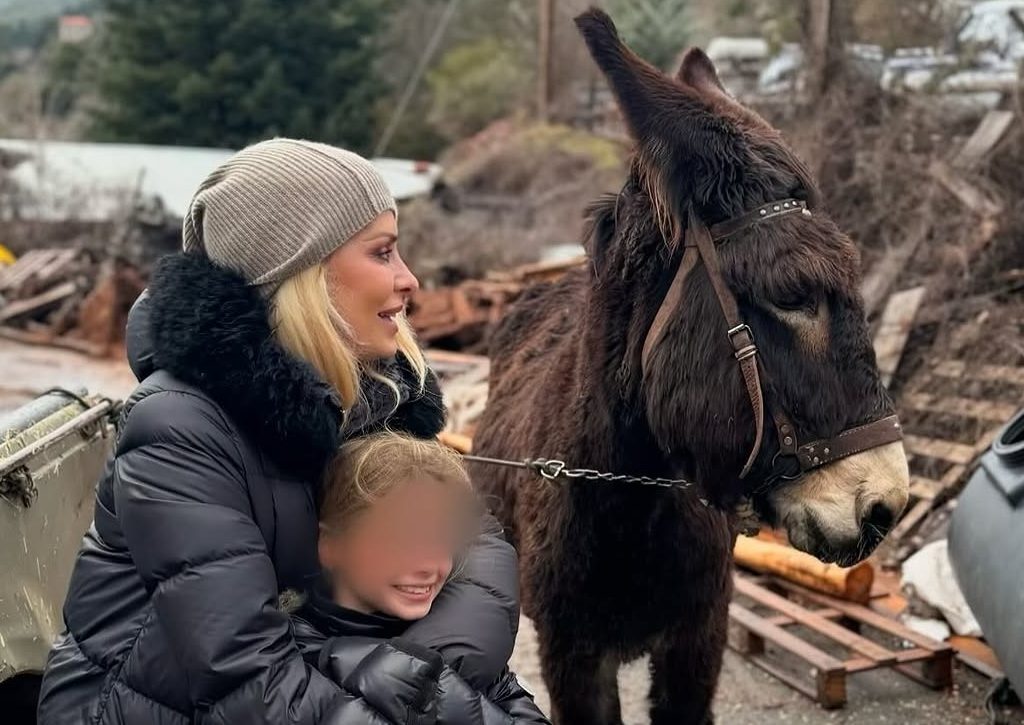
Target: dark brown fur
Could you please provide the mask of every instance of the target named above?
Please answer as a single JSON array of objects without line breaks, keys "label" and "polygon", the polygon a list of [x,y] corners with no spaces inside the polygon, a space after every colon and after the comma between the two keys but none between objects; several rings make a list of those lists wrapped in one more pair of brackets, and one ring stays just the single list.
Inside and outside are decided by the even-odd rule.
[{"label": "dark brown fur", "polygon": [[[577,20],[593,55],[609,79],[638,145],[633,169],[620,195],[599,200],[590,210],[589,264],[555,284],[530,289],[493,338],[490,403],[475,437],[476,453],[519,459],[540,456],[565,460],[570,466],[634,474],[695,476],[716,506],[704,507],[693,494],[618,484],[545,482],[531,474],[477,466],[472,474],[513,536],[520,555],[525,611],[538,626],[545,679],[551,693],[555,720],[563,725],[621,723],[615,674],[620,663],[650,652],[652,660],[651,712],[654,725],[712,723],[710,706],[725,644],[734,534],[726,510],[754,485],[737,478],[755,436],[749,403],[725,333],[725,321],[700,264],[688,278],[682,304],[652,356],[652,370],[643,377],[639,353],[679,260],[678,238],[691,205],[709,225],[774,199],[798,195],[816,209],[813,219],[789,217],[741,234],[720,248],[723,271],[760,346],[768,399],[788,411],[803,438],[831,435],[890,407],[878,379],[857,294],[858,258],[853,246],[818,209],[817,194],[805,169],[764,121],[722,93],[710,61],[699,51],[691,51],[675,79],[664,76],[622,47],[607,16],[592,10]],[[795,344],[795,334],[771,310],[778,301],[790,307],[796,297],[827,304],[830,345],[824,352]],[[758,460],[761,482],[776,445],[769,435]],[[772,512],[761,490],[754,501],[763,517],[771,521]]]}]

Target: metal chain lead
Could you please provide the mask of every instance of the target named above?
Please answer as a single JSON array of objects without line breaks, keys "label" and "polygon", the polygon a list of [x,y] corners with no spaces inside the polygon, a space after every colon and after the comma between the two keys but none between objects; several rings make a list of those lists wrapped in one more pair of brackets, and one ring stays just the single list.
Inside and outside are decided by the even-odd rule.
[{"label": "metal chain lead", "polygon": [[[684,479],[674,479],[645,476],[635,476],[602,472],[592,469],[568,469],[562,460],[539,458],[520,461],[482,457],[470,455],[462,455],[465,461],[510,467],[516,467],[534,471],[547,480],[553,481],[562,478],[573,480],[584,480],[608,483],[619,483],[657,487],[680,490],[688,490],[696,486],[695,482]],[[707,506],[707,500],[700,496],[701,502]]]}]

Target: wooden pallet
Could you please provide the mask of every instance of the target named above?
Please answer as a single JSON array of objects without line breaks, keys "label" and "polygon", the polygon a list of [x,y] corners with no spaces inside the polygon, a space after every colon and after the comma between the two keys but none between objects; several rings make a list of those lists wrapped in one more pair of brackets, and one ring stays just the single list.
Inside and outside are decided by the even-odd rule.
[{"label": "wooden pallet", "polygon": [[[989,400],[952,395],[942,396],[927,392],[943,379],[993,381],[1024,386],[1024,367],[968,364],[960,360],[943,360],[924,372],[915,389],[902,394],[898,404],[903,418],[910,419],[909,414],[937,414],[959,418],[968,427],[973,426],[984,431],[973,445],[915,434],[913,426],[908,424],[904,444],[911,470],[911,506],[889,536],[896,541],[906,540],[906,544],[898,548],[896,559],[901,560],[917,549],[908,538],[928,516],[937,502],[945,500],[968,476],[977,460],[987,449],[995,436],[1018,408],[1003,400]],[[927,474],[922,464],[930,460],[932,475]],[[935,462],[941,463],[940,475],[935,475]]]},{"label": "wooden pallet", "polygon": [[[742,575],[736,575],[734,600],[730,605],[730,620],[740,637],[731,638],[730,646],[745,655],[751,662],[829,709],[842,708],[847,700],[847,679],[851,675],[878,669],[890,669],[935,689],[943,689],[952,686],[952,663],[954,651],[950,646],[915,632],[867,607],[813,592],[777,578],[767,578],[757,581]],[[811,678],[800,677],[784,667],[775,656],[777,650],[785,651],[808,665],[811,671]],[[847,652],[837,656],[802,638],[794,625],[827,638]],[[910,644],[906,649],[891,649],[861,634],[861,628],[868,628]]]}]

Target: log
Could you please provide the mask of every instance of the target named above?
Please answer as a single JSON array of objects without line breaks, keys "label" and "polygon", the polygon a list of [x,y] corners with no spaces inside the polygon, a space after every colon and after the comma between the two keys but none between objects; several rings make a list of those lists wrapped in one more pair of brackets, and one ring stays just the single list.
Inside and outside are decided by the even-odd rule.
[{"label": "log", "polygon": [[999,142],[1005,135],[1014,119],[1014,112],[1005,110],[990,110],[983,118],[972,135],[951,162],[954,168],[960,170],[968,170],[977,165]]},{"label": "log", "polygon": [[469,436],[447,431],[442,431],[438,436],[438,440],[444,445],[462,454],[469,454],[472,449],[472,440]]},{"label": "log", "polygon": [[929,174],[965,206],[983,217],[994,217],[1000,215],[1004,208],[1001,200],[991,198],[984,192],[963,178],[942,161],[934,160],[929,168]]},{"label": "log", "polygon": [[887,299],[891,289],[903,271],[915,256],[918,249],[929,235],[932,227],[931,212],[933,199],[929,196],[927,206],[914,226],[901,243],[888,251],[872,268],[861,284],[866,314],[871,315]]},{"label": "log", "polygon": [[445,350],[431,348],[424,351],[425,356],[432,365],[437,364],[450,364],[457,365],[474,366],[482,364],[489,365],[489,357],[481,355],[475,355]]},{"label": "log", "polygon": [[821,562],[812,556],[787,546],[749,537],[739,536],[734,547],[734,559],[738,565],[757,572],[773,574],[811,589],[850,601],[863,604],[869,602],[874,578],[874,569],[867,561],[847,568]]},{"label": "log", "polygon": [[13,318],[42,309],[73,295],[77,292],[77,285],[73,282],[66,282],[44,293],[29,298],[13,301],[0,309],[0,323]]},{"label": "log", "polygon": [[527,283],[554,281],[560,278],[572,269],[584,265],[589,259],[584,255],[578,257],[526,264],[509,270],[497,272],[490,272],[486,275],[488,280],[517,283],[521,286]]},{"label": "log", "polygon": [[23,283],[19,291],[21,296],[25,296],[39,292],[61,281],[67,280],[71,275],[71,270],[80,252],[74,248],[70,249],[56,250],[52,257],[47,263],[32,274],[30,279]]},{"label": "log", "polygon": [[899,366],[903,351],[912,330],[915,317],[924,297],[926,289],[923,285],[911,289],[898,292],[890,296],[883,312],[873,344],[879,370],[883,385],[889,386]]},{"label": "log", "polygon": [[480,316],[470,303],[463,289],[457,287],[449,289],[450,306],[455,324],[463,324],[475,322]]},{"label": "log", "polygon": [[0,290],[7,291],[17,291],[17,288],[48,263],[57,252],[51,249],[38,249],[27,252],[12,265],[5,268],[3,274],[0,278]]}]

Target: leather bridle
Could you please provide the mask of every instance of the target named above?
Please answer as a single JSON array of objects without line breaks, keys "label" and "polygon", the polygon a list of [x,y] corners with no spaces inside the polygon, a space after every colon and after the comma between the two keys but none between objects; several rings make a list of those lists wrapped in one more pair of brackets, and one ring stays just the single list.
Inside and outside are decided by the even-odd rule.
[{"label": "leather bridle", "polygon": [[[742,375],[752,409],[756,428],[754,445],[740,474],[743,479],[750,471],[761,449],[766,408],[757,359],[758,350],[751,330],[741,319],[736,299],[724,281],[716,244],[751,226],[795,214],[810,218],[811,213],[803,200],[789,198],[765,204],[751,211],[707,228],[691,208],[683,242],[683,255],[678,269],[649,329],[642,350],[641,364],[645,379],[648,374],[651,354],[659,342],[672,315],[678,314],[686,280],[699,261],[703,263],[728,326],[727,334]],[[902,430],[896,415],[889,415],[869,423],[845,430],[831,438],[799,444],[795,427],[783,411],[774,408],[771,412],[779,444],[779,451],[772,463],[773,470],[783,457],[793,458],[799,466],[795,474],[772,471],[770,479],[791,479],[837,460],[902,439]]]}]

